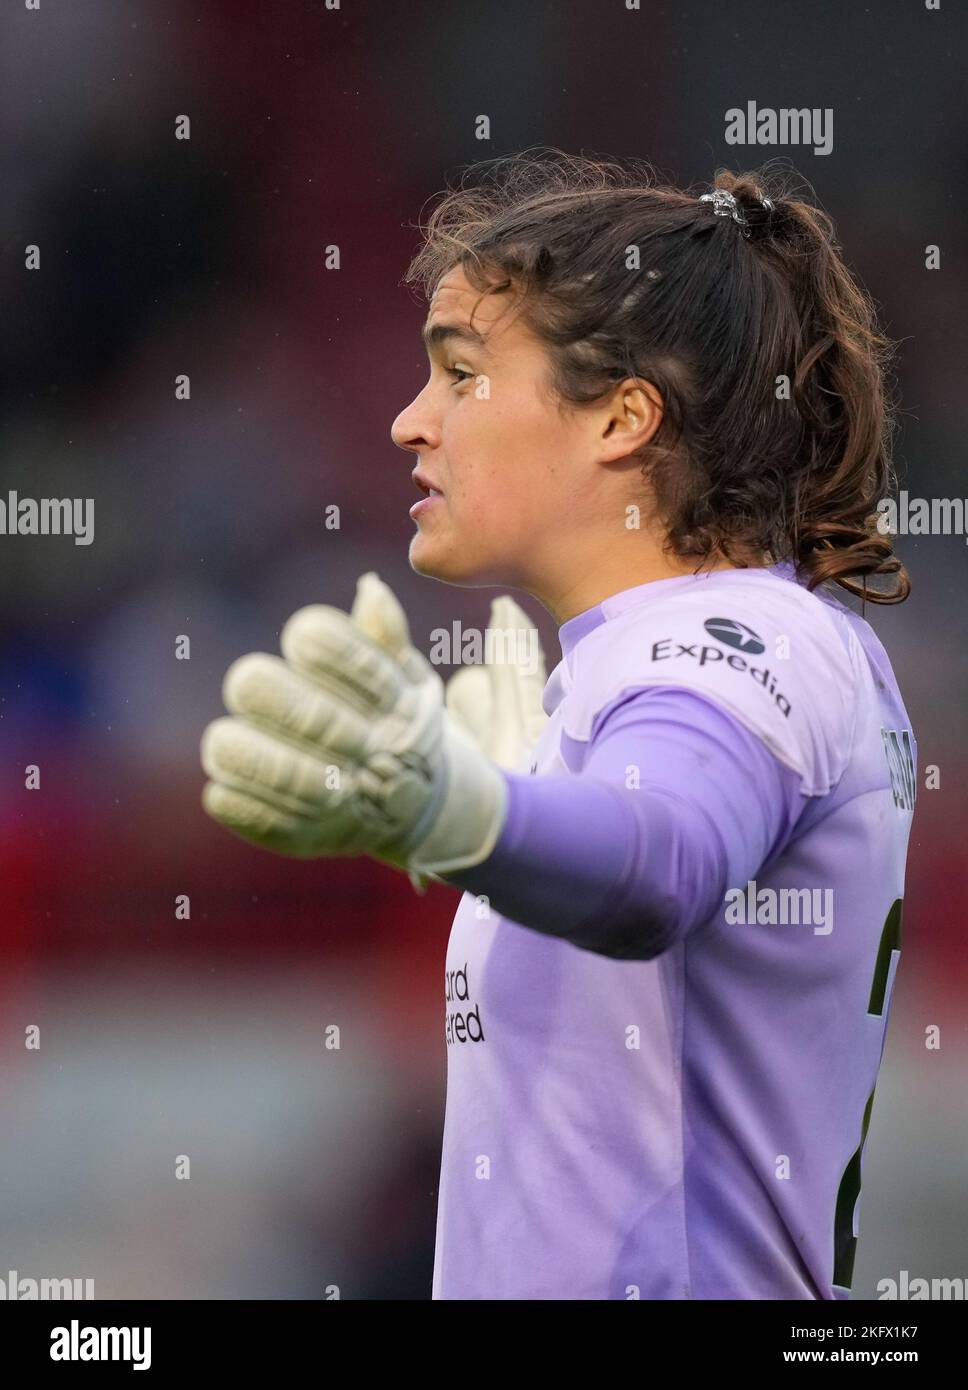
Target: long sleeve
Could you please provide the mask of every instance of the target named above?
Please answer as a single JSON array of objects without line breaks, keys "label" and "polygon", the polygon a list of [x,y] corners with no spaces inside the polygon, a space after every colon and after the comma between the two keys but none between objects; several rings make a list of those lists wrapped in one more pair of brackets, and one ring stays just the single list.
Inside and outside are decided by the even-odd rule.
[{"label": "long sleeve", "polygon": [[801,796],[799,778],[722,707],[685,689],[652,687],[625,695],[601,711],[580,773],[532,777],[508,772],[509,809],[499,840],[489,859],[474,868],[447,876],[447,881],[476,895],[486,895],[493,909],[519,924],[615,959],[650,959],[714,913],[729,887],[744,887],[762,865],[785,844],[809,799]]}]

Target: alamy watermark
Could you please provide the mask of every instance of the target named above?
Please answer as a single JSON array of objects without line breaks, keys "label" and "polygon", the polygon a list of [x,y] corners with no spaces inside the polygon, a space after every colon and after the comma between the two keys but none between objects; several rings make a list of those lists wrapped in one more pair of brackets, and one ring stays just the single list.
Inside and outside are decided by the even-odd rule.
[{"label": "alamy watermark", "polygon": [[430,632],[431,646],[428,660],[435,665],[459,665],[468,664],[511,665],[518,667],[523,674],[534,675],[539,667],[541,652],[537,628],[509,627],[488,627],[485,631],[475,628],[463,628],[459,620],[454,620],[450,629],[436,628]]},{"label": "alamy watermark", "polygon": [[906,1269],[900,1269],[898,1279],[891,1277],[880,1279],[877,1284],[878,1300],[965,1300],[966,1281],[963,1277],[945,1278],[938,1277],[929,1279],[918,1276],[910,1276]]},{"label": "alamy watermark", "polygon": [[15,1270],[9,1270],[6,1276],[0,1273],[0,1301],[30,1301],[94,1299],[94,1280],[90,1278],[59,1278],[43,1277],[39,1279],[21,1275]]},{"label": "alamy watermark", "polygon": [[0,498],[0,534],[13,535],[73,535],[75,545],[90,545],[94,538],[94,498],[59,499],[19,497],[17,491],[8,491],[6,502]]},{"label": "alamy watermark", "polygon": [[815,935],[829,935],[833,926],[833,890],[829,888],[763,888],[759,889],[755,880],[749,880],[744,888],[728,889],[725,896],[725,921],[729,924],[786,925],[811,925]]},{"label": "alamy watermark", "polygon": [[877,502],[877,530],[884,535],[938,535],[966,535],[965,519],[968,508],[964,498],[911,498],[906,490],[901,490],[897,499],[885,498]]},{"label": "alamy watermark", "polygon": [[54,1327],[51,1331],[50,1360],[55,1361],[130,1361],[134,1371],[151,1369],[151,1327],[110,1326],[106,1327],[81,1326],[78,1319],[72,1319],[69,1326]]},{"label": "alamy watermark", "polygon": [[725,112],[725,143],[731,145],[793,145],[812,146],[815,155],[821,156],[831,154],[833,141],[833,108],[781,108],[757,107],[756,101],[747,101],[745,108],[733,107]]}]

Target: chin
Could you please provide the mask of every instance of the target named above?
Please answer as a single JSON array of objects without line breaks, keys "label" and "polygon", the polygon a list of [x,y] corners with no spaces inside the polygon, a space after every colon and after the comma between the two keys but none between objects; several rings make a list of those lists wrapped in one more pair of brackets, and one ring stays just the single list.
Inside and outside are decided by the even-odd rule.
[{"label": "chin", "polygon": [[411,541],[409,553],[409,565],[415,573],[447,583],[470,586],[486,581],[479,579],[476,569],[467,556],[459,556],[441,547],[435,546],[433,541],[418,532]]}]

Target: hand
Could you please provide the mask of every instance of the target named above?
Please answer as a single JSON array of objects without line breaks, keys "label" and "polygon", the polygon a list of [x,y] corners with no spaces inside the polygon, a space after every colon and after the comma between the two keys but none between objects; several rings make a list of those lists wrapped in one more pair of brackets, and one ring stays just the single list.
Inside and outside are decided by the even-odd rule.
[{"label": "hand", "polygon": [[[519,770],[549,721],[541,703],[546,679],[545,658],[536,629],[519,605],[507,594],[492,601],[484,663],[466,666],[450,678],[445,687],[446,710],[453,725],[492,761],[509,770]],[[412,670],[433,669],[419,651],[412,646],[405,612],[387,585],[370,572],[361,577],[351,616],[372,639]],[[520,659],[524,642],[532,639],[533,670],[528,670]]]},{"label": "hand", "polygon": [[[445,692],[446,707],[452,719],[469,735],[484,754],[499,765],[511,771],[521,771],[549,720],[541,703],[546,680],[545,657],[536,628],[518,604],[506,594],[493,600],[485,645],[485,664],[465,666],[448,681]],[[520,658],[525,641],[532,641],[533,669],[529,670]]]},{"label": "hand", "polygon": [[[372,641],[354,617],[324,604],[297,611],[286,624],[280,637],[283,659],[259,652],[241,658],[228,669],[222,689],[229,716],[210,723],[202,738],[202,764],[210,779],[203,791],[203,807],[213,818],[253,844],[296,858],[368,854],[420,875],[468,868],[488,857],[497,841],[506,811],[507,790],[502,775],[446,718],[441,678],[410,644],[407,632],[384,631],[385,642]],[[353,614],[365,620],[367,584],[358,594]]]}]

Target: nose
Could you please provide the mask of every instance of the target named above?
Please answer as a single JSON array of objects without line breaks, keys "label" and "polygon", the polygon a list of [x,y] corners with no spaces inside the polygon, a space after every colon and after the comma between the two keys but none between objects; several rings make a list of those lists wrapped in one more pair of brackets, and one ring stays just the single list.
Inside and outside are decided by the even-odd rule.
[{"label": "nose", "polygon": [[392,442],[401,449],[417,452],[424,449],[436,447],[439,443],[439,430],[430,418],[428,393],[425,387],[406,408],[400,412],[394,421],[390,431]]}]

